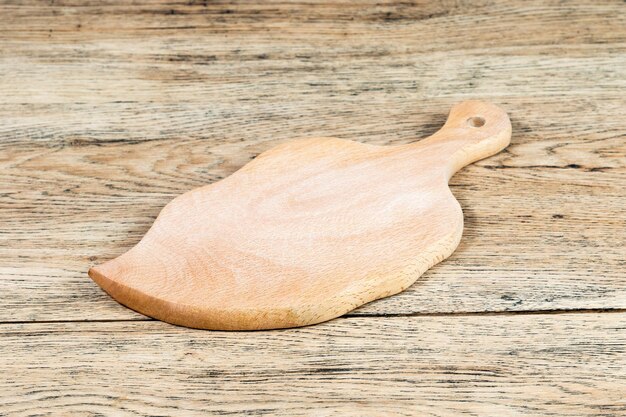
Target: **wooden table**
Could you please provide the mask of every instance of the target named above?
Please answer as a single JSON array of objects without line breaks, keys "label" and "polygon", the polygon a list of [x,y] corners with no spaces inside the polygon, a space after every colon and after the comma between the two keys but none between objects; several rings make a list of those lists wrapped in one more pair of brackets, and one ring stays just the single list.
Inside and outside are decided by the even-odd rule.
[{"label": "wooden table", "polygon": [[[626,7],[622,1],[384,2],[303,2],[257,3],[114,1],[105,2],[2,2],[0,12],[0,415],[183,415],[528,416],[623,416],[626,411],[626,116]],[[465,210],[464,240],[451,258],[433,268],[405,293],[369,304],[332,322],[300,329],[256,332],[220,332],[189,330],[152,320],[116,304],[86,276],[87,268],[123,253],[140,239],[165,203],[187,190],[224,178],[266,149],[293,137],[333,136],[377,144],[405,144],[436,131],[452,104],[470,98],[489,100],[508,110],[513,123],[512,145],[502,153],[468,167],[452,179],[451,188]]]}]

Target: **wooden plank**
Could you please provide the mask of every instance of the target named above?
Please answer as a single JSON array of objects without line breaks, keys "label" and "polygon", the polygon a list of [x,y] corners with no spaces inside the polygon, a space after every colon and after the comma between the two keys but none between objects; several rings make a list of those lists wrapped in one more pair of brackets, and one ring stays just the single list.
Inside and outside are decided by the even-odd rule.
[{"label": "wooden plank", "polygon": [[[411,3],[395,1],[354,2],[349,0],[337,2],[319,2],[314,5],[301,1],[258,3],[250,2],[211,2],[197,1],[177,3],[145,0],[133,2],[131,7],[121,1],[99,2],[75,2],[51,3],[39,1],[20,2],[16,5],[6,1],[2,8],[13,17],[2,22],[2,34],[13,39],[46,40],[51,37],[70,38],[79,34],[81,38],[93,39],[111,35],[133,37],[139,32],[152,36],[168,36],[181,31],[203,33],[254,33],[260,41],[289,38],[295,41],[324,38],[329,35],[352,42],[352,37],[365,47],[372,44],[371,31],[377,31],[380,40],[394,43],[402,48],[407,40],[421,35],[425,41],[421,47],[447,51],[460,44],[464,46],[529,45],[549,43],[563,45],[577,43],[580,38],[596,44],[623,41],[623,19],[620,1],[570,2],[565,5],[557,0],[548,1],[536,0],[522,3],[512,0],[495,3],[466,1],[456,2],[447,1],[434,3],[423,0]],[[325,46],[332,50],[338,43],[326,42]],[[569,31],[565,30],[564,21],[569,22]]]},{"label": "wooden plank", "polygon": [[95,413],[125,415],[304,415],[371,415],[410,416],[504,415],[523,416],[622,416],[626,411],[624,388],[626,381],[626,313],[587,314],[460,316],[439,317],[341,318],[318,326],[280,331],[236,333],[188,330],[158,322],[2,325],[0,400],[3,415],[12,416],[46,413]]},{"label": "wooden plank", "polygon": [[334,136],[379,144],[404,144],[431,133],[442,123],[451,104],[467,98],[482,98],[506,107],[513,121],[513,142],[506,152],[462,171],[452,181],[453,191],[465,209],[465,237],[456,253],[400,295],[365,306],[354,314],[393,314],[607,308],[626,308],[623,184],[626,180],[626,129],[623,90],[626,86],[626,25],[622,2],[518,2],[478,3],[389,2],[364,6],[353,2],[309,4],[297,2],[253,4],[135,2],[133,8],[122,2],[45,4],[36,2],[0,3],[0,39],[3,54],[0,63],[0,278],[0,321],[115,319],[142,318],[112,301],[86,277],[87,267],[118,255],[138,241],[165,203],[180,193],[227,176],[262,151],[295,136]]}]

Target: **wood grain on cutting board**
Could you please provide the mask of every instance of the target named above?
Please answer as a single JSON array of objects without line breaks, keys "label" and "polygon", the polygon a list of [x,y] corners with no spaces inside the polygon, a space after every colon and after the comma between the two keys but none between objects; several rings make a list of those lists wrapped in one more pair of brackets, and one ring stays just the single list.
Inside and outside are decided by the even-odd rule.
[{"label": "wood grain on cutting board", "polygon": [[295,140],[267,151],[226,179],[179,196],[166,206],[144,238],[124,255],[89,270],[89,274],[104,290],[121,303],[144,314],[172,323],[190,327],[227,330],[251,330],[291,327],[314,324],[340,316],[365,303],[403,291],[431,266],[450,256],[459,243],[463,227],[462,210],[447,186],[449,178],[462,167],[500,151],[510,143],[511,125],[507,114],[495,105],[478,101],[466,101],[454,106],[444,126],[434,135],[412,144],[394,147],[377,146],[333,138],[316,138]]}]

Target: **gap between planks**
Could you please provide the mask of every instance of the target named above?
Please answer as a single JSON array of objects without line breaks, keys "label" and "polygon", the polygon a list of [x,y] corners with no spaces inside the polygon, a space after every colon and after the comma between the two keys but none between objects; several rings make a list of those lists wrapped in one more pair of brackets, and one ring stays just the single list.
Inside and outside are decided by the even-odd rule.
[{"label": "gap between planks", "polygon": [[[462,317],[485,316],[502,316],[525,315],[546,315],[569,314],[587,314],[610,313],[626,313],[626,308],[613,308],[599,309],[570,309],[536,310],[502,311],[467,312],[429,313],[412,313],[402,314],[392,313],[388,314],[374,313],[362,314],[356,313],[349,313],[332,320],[351,318],[388,318],[411,317]],[[128,319],[112,319],[62,320],[10,321],[0,321],[0,325],[52,324],[77,323],[113,323],[136,322],[143,322],[160,321],[147,317],[142,318]]]}]

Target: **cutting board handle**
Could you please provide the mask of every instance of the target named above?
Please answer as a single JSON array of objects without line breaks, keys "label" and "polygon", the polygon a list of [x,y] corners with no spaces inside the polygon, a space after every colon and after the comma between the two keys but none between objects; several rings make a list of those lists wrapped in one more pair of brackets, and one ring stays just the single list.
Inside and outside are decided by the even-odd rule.
[{"label": "cutting board handle", "polygon": [[511,124],[508,116],[505,111],[494,105],[486,102],[472,100],[459,103],[452,108],[445,124],[438,132],[426,139],[406,146],[416,151],[433,153],[433,158],[436,159],[438,155],[449,179],[453,174],[466,165],[497,153],[503,149],[510,143],[511,133]]}]

